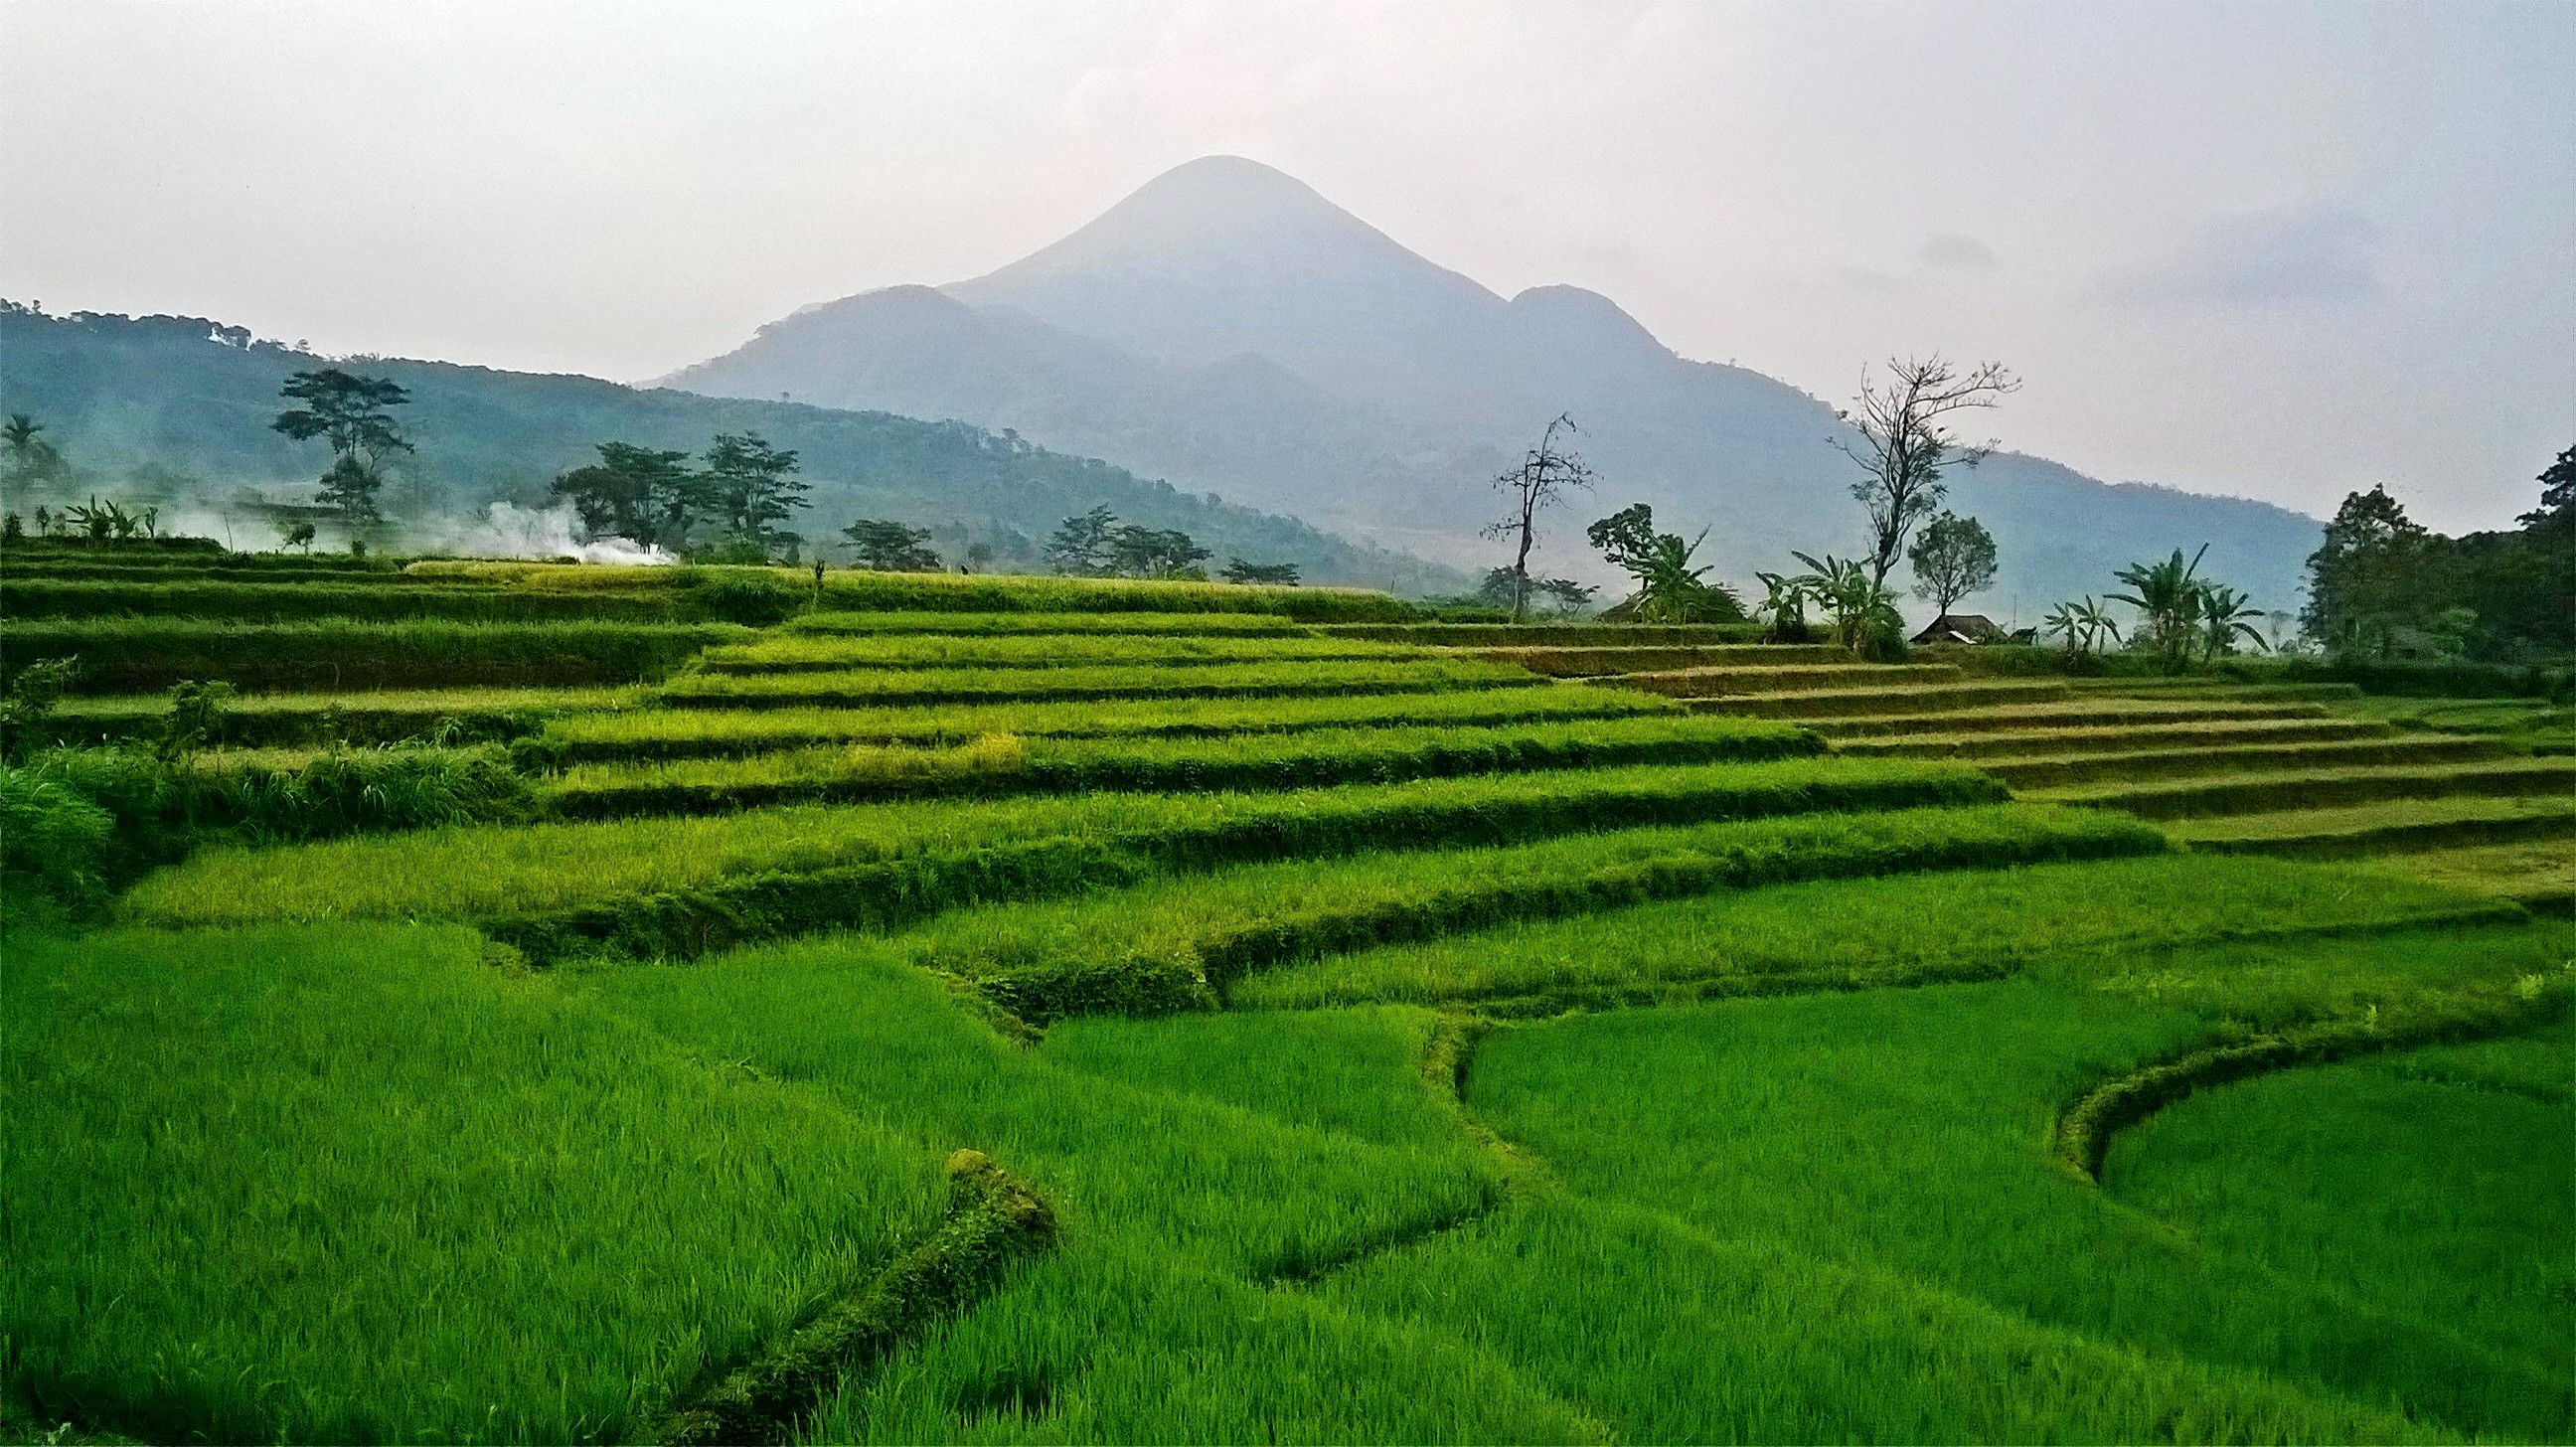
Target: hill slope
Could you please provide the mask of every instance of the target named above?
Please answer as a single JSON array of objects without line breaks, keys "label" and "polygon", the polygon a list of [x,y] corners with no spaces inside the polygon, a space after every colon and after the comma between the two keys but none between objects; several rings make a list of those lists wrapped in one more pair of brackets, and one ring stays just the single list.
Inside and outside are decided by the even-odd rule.
[{"label": "hill slope", "polygon": [[[1539,287],[1508,299],[1414,254],[1289,176],[1238,157],[1208,157],[1166,173],[1073,234],[991,274],[939,288],[895,287],[809,308],[765,327],[741,348],[664,379],[687,390],[954,416],[1216,489],[1261,507],[1292,507],[1323,524],[1473,566],[1491,559],[1473,535],[1493,507],[1485,485],[1558,411],[1572,411],[1606,483],[1598,513],[1642,497],[1674,524],[1707,525],[1722,573],[1740,580],[1786,562],[1786,549],[1850,551],[1857,529],[1849,463],[1828,442],[1841,425],[1827,404],[1758,372],[1681,358],[1606,297],[1574,287]],[[2043,459],[2006,454],[1957,479],[1952,505],[1985,519],[2002,546],[2005,579],[1980,605],[2001,612],[2016,595],[2027,617],[2061,595],[2108,590],[2111,569],[2139,557],[2210,542],[2208,570],[2254,591],[2266,607],[2289,607],[2318,524],[2268,504],[2094,480]],[[1551,568],[1598,570],[1565,526]]]},{"label": "hill slope", "polygon": [[[493,500],[541,507],[553,475],[591,459],[591,444],[608,439],[697,451],[718,431],[753,429],[802,454],[814,508],[792,525],[811,539],[828,538],[855,516],[891,516],[942,529],[936,542],[952,556],[972,537],[1023,561],[1064,516],[1104,504],[1127,520],[1186,530],[1223,557],[1298,562],[1311,582],[1360,584],[1413,592],[1456,590],[1464,578],[1421,560],[1326,534],[1297,520],[1193,495],[1089,458],[1064,455],[964,423],[633,388],[586,377],[515,373],[443,363],[366,358],[362,369],[398,380],[415,398],[401,418],[420,449],[411,476],[396,480],[390,502],[435,541],[444,514],[476,512]],[[246,486],[299,495],[319,471],[318,445],[295,443],[269,430],[283,378],[324,360],[197,317],[48,316],[0,304],[0,409],[33,413],[82,472],[73,491],[133,496],[137,470],[170,516],[201,528]],[[1075,362],[1086,343],[1066,340]]]}]

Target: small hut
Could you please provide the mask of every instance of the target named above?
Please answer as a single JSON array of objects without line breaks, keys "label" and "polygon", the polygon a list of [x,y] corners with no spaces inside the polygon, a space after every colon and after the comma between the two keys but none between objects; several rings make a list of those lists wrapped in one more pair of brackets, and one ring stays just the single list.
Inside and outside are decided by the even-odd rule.
[{"label": "small hut", "polygon": [[2006,632],[1984,615],[1944,613],[1910,640],[1916,646],[1942,644],[1981,645],[2008,641]]}]

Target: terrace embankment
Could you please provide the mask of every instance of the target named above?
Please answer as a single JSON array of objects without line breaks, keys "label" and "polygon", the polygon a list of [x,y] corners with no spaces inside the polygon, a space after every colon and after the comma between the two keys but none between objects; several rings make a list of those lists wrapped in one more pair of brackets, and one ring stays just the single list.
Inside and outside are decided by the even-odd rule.
[{"label": "terrace embankment", "polygon": [[[2408,727],[2345,691],[2143,685],[2124,691],[1759,645],[1746,629],[1449,624],[1372,595],[1115,582],[455,564],[346,570],[180,556],[159,601],[226,612],[8,620],[249,686],[219,740],[305,752],[441,733],[503,740],[546,817],[203,848],[118,897],[113,927],[33,953],[41,1030],[8,1032],[14,1170],[6,1183],[9,1420],[79,1420],[162,1437],[853,1440],[2556,1440],[2576,1429],[2559,1289],[2566,1278],[2564,1028],[2518,1014],[2563,996],[2574,939],[2520,907],[2541,868],[2467,856],[2564,848],[2566,769],[2502,735]],[[2441,1128],[2372,1131],[2280,1072],[2198,1091],[2113,1137],[2098,1186],[2059,1166],[2057,1121],[2102,1084],[2324,1032],[2351,1040],[2367,1091]],[[1000,1251],[987,1196],[944,1210],[939,1165],[960,1144],[990,1155],[1048,1206],[1051,1250]],[[160,739],[168,708],[106,686],[55,711],[56,737]],[[292,688],[328,638],[378,641],[402,690]],[[571,628],[695,630],[652,661],[612,651],[524,679]],[[7,557],[0,578],[61,601],[122,556],[27,567]],[[383,615],[305,615],[326,591],[260,609],[257,588],[381,590]],[[2397,1048],[2435,1017],[2506,1027],[2486,1045]],[[2307,1111],[2355,1165],[2301,1152],[2282,1112]],[[367,630],[449,630],[457,656]],[[226,629],[278,645],[184,649]]]}]

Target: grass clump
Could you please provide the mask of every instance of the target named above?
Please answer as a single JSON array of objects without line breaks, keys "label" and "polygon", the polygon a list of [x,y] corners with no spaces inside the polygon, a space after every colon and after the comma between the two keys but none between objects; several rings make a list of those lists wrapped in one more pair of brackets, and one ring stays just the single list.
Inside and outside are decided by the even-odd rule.
[{"label": "grass clump", "polygon": [[803,1094],[700,1064],[654,1035],[568,1004],[544,984],[492,970],[477,939],[460,930],[343,927],[186,935],[118,931],[75,942],[12,937],[6,1064],[11,1153],[0,1225],[11,1267],[0,1289],[11,1393],[53,1415],[155,1438],[316,1441],[468,1439],[579,1441],[631,1436],[705,1365],[750,1352],[816,1300],[860,1280],[939,1215],[936,1156]]}]

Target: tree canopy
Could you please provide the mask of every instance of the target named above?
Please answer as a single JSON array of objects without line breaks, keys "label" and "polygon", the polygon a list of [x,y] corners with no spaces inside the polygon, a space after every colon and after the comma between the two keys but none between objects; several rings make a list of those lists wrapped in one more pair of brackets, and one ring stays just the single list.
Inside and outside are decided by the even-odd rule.
[{"label": "tree canopy", "polygon": [[1946,615],[1959,600],[1993,586],[1998,570],[1997,551],[1993,538],[1977,519],[1942,512],[1925,523],[1908,554],[1916,580],[1915,596],[1935,603],[1937,612]]}]

